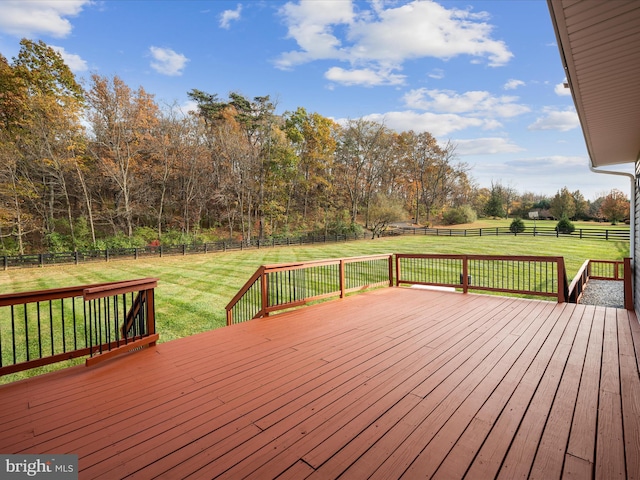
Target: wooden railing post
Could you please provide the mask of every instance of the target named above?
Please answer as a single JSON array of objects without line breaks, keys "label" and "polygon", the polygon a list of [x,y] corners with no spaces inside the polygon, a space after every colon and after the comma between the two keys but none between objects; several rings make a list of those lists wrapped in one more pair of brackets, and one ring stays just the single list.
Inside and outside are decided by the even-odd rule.
[{"label": "wooden railing post", "polygon": [[[147,335],[152,335],[156,333],[155,322],[155,312],[154,293],[154,289],[149,289],[145,291],[146,299],[146,309]],[[152,341],[148,346],[156,346],[156,341]]]},{"label": "wooden railing post", "polygon": [[567,286],[566,283],[566,272],[564,264],[564,257],[556,257],[557,269],[557,277],[558,285],[557,287],[558,303],[565,303],[567,299],[566,298],[566,293],[565,291]]},{"label": "wooden railing post", "polygon": [[344,258],[341,258],[339,262],[339,280],[340,294],[340,298],[344,298],[345,296],[346,285],[345,270],[345,262]]},{"label": "wooden railing post", "polygon": [[389,257],[388,261],[389,275],[389,287],[391,287],[394,285],[393,278],[394,280],[393,269],[393,254],[390,254]]},{"label": "wooden railing post", "polygon": [[268,301],[268,274],[266,273],[264,268],[262,268],[261,277],[260,282],[261,280],[261,292],[262,312],[264,317],[269,317],[268,306],[269,306]]},{"label": "wooden railing post", "polygon": [[465,255],[462,259],[462,288],[464,294],[468,293],[468,257]]},{"label": "wooden railing post", "polygon": [[624,271],[623,275],[624,287],[624,305],[625,309],[630,310],[634,310],[633,288],[633,284],[632,279],[633,278],[631,264],[631,258],[627,257],[623,259],[624,265]]}]

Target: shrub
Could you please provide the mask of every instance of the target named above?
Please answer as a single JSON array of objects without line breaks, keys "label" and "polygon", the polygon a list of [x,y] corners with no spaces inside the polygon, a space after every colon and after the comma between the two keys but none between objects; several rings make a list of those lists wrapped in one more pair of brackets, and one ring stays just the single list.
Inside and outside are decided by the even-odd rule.
[{"label": "shrub", "polygon": [[563,216],[558,222],[556,226],[556,229],[559,233],[568,234],[572,233],[575,229],[575,227],[573,223],[565,216]]},{"label": "shrub", "polygon": [[468,223],[472,223],[477,220],[477,214],[470,205],[464,205],[459,207],[449,209],[443,214],[442,218],[445,225],[451,225]]},{"label": "shrub", "polygon": [[520,233],[525,231],[525,225],[522,219],[520,218],[515,218],[511,223],[509,228],[512,233],[517,234],[515,233]]},{"label": "shrub", "polygon": [[48,252],[67,252],[73,250],[71,246],[71,240],[69,236],[56,232],[49,232],[45,234],[47,249]]}]

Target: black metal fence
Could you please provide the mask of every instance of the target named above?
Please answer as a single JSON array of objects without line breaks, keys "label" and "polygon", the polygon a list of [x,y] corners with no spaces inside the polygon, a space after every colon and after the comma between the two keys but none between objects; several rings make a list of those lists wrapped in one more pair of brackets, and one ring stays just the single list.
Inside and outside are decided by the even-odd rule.
[{"label": "black metal fence", "polygon": [[[115,248],[103,250],[46,253],[10,256],[0,256],[0,269],[32,267],[42,267],[50,265],[73,264],[106,261],[113,259],[132,259],[178,255],[202,254],[235,250],[266,248],[270,247],[330,243],[370,239],[371,233],[332,235],[307,235],[295,237],[260,239],[255,239],[250,242],[224,241],[166,246],[150,246],[134,248]],[[465,229],[443,228],[405,228],[390,228],[380,236],[417,235],[451,237],[500,236],[547,236],[582,239],[596,239],[616,241],[630,241],[629,229],[576,229],[572,234],[559,233],[554,227],[543,227],[527,228],[523,231],[514,233],[507,227]]]},{"label": "black metal fence", "polygon": [[414,228],[406,227],[387,232],[388,235],[421,235],[444,236],[498,236],[502,235],[519,236],[547,236],[568,238],[591,239],[597,239],[619,241],[629,241],[630,237],[630,229],[610,229],[580,228],[571,233],[561,233],[554,227],[546,227],[528,227],[521,232],[512,232],[509,227],[475,228],[476,229],[434,228]]}]

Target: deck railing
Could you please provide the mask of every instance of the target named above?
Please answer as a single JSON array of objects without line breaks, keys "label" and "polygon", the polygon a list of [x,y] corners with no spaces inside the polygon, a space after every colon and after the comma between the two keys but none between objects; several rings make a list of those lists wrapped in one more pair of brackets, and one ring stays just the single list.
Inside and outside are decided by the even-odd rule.
[{"label": "deck railing", "polygon": [[300,306],[310,301],[333,296],[343,296],[348,292],[373,286],[395,285],[412,285],[427,285],[459,288],[465,293],[472,290],[501,292],[527,295],[555,297],[559,303],[567,300],[567,281],[563,257],[417,254],[395,254],[395,276],[393,254],[382,255],[263,266],[259,268],[226,307],[228,325],[266,316],[275,311]]},{"label": "deck railing", "polygon": [[255,318],[268,316],[272,312],[303,305],[311,301],[336,296],[344,297],[347,293],[372,287],[393,285],[393,267],[392,254],[356,257],[261,266],[229,303],[226,308],[228,325],[245,321]]},{"label": "deck railing", "polygon": [[586,260],[581,267],[568,288],[568,301],[575,303],[579,301],[584,292],[585,287],[590,279],[614,281],[620,281],[624,282],[624,308],[628,310],[633,310],[632,276],[631,263],[631,258],[625,258],[622,260]]},{"label": "deck railing", "polygon": [[136,280],[0,295],[0,376],[79,357],[87,357],[87,365],[108,358],[116,354],[155,344],[158,338],[155,328],[154,289],[157,285],[157,279],[147,278]]},{"label": "deck railing", "polygon": [[427,285],[459,288],[465,293],[472,290],[555,297],[559,303],[566,302],[567,283],[563,257],[525,256],[450,255],[443,254],[396,254],[396,285]]}]

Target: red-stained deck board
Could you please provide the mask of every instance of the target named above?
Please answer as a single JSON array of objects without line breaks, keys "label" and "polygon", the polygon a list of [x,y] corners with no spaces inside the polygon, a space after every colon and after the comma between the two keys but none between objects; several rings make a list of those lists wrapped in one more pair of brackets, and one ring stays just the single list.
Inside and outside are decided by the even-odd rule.
[{"label": "red-stained deck board", "polygon": [[[511,333],[514,327],[527,320],[526,308],[517,312],[513,310],[505,317],[496,317],[496,328],[500,328],[499,333],[490,328],[477,339],[482,341],[481,347],[473,351],[463,351],[450,362],[427,379],[411,393],[417,394],[423,399],[419,405],[394,428],[392,432],[379,442],[364,455],[345,473],[349,476],[370,475],[383,479],[391,471],[402,471],[413,461],[416,452],[410,448],[401,448],[405,445],[427,445],[442,423],[465,399],[484,379],[487,374],[519,338]],[[382,465],[376,465],[371,462],[374,457],[378,463],[384,458]],[[512,324],[508,319],[515,319]],[[531,305],[519,304],[524,307]]]},{"label": "red-stained deck board", "polygon": [[501,297],[400,288],[385,288],[165,343],[90,367],[80,366],[0,387],[0,453],[78,453],[81,478],[253,478],[257,479],[352,478],[495,478],[588,478],[592,476],[639,478],[640,378],[638,371],[640,328],[635,314],[622,310]]},{"label": "red-stained deck board", "polygon": [[623,312],[619,312],[618,333],[620,352],[620,368],[623,426],[625,442],[626,469],[628,478],[640,479],[640,425],[637,420],[640,416],[640,384],[635,380],[640,376],[636,359],[636,352],[632,339],[632,331],[640,332],[640,324],[634,319],[628,318]]},{"label": "red-stained deck board", "polygon": [[617,320],[615,310],[608,310],[605,316],[601,374],[596,445],[596,454],[595,477],[600,478],[614,479],[619,478],[626,478],[620,387],[619,357],[617,331]]},{"label": "red-stained deck board", "polygon": [[[538,350],[552,324],[544,321],[540,314],[549,309],[549,305],[538,305],[529,314],[527,330],[523,330],[508,352],[497,362],[483,380],[460,405],[455,414],[450,416],[407,470],[405,476],[419,475],[432,476],[438,470],[442,476],[446,472],[450,475],[464,473],[471,460],[468,454],[464,455],[457,444],[465,445],[460,441],[463,434],[468,433],[467,442],[475,442],[477,450],[483,439],[484,435],[478,435],[479,431],[469,427],[483,405],[495,411],[499,401],[506,402],[507,397],[499,392],[501,388],[513,391],[517,385],[526,365],[530,363],[531,353]],[[456,466],[445,465],[445,459],[450,459]],[[457,451],[452,453],[457,446]]]}]

